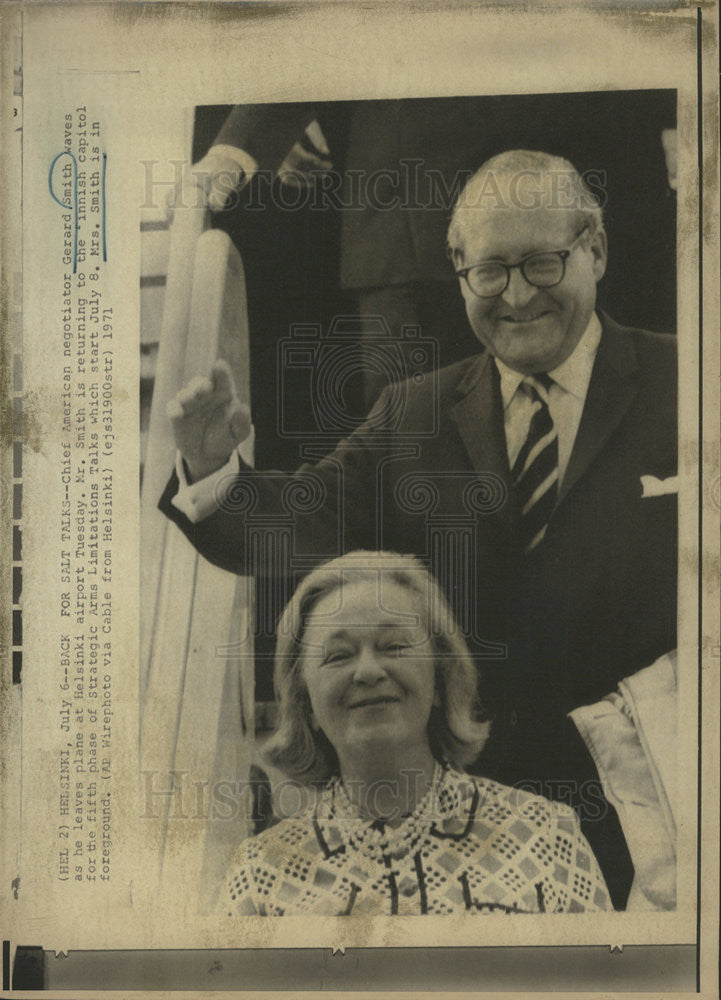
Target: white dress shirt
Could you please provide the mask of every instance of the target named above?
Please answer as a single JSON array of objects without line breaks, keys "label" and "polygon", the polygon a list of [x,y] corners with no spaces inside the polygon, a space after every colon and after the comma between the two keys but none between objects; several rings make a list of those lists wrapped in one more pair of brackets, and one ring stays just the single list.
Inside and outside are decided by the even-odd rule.
[{"label": "white dress shirt", "polygon": [[[549,391],[549,409],[558,436],[559,484],[563,481],[582,415],[592,371],[601,337],[601,323],[594,312],[583,335],[570,356],[548,374],[553,381]],[[504,411],[504,424],[509,462],[512,467],[528,435],[534,405],[531,396],[520,387],[525,375],[512,369],[496,357],[495,361],[500,375],[500,385]]]},{"label": "white dress shirt", "polygon": [[216,471],[193,483],[188,481],[182,456],[178,450],[176,454],[175,470],[179,483],[178,491],[172,499],[172,504],[192,522],[196,524],[213,513],[222,506],[231,489],[233,481],[240,471],[240,458],[248,466],[253,467],[255,432],[253,426],[249,436],[234,449],[227,463]]}]

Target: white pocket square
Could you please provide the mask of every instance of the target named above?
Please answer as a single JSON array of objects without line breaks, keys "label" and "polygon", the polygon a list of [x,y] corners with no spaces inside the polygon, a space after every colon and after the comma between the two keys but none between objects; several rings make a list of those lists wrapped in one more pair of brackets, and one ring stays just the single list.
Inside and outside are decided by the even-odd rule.
[{"label": "white pocket square", "polygon": [[678,476],[674,476],[663,479],[650,475],[642,475],[640,479],[642,487],[642,498],[655,497],[670,494],[678,493]]}]

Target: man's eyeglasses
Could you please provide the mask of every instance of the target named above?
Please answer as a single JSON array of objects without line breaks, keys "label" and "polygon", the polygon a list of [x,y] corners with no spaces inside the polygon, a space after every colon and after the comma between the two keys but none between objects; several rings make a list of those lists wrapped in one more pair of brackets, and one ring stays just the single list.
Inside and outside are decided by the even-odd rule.
[{"label": "man's eyeglasses", "polygon": [[519,268],[527,283],[539,288],[549,288],[557,285],[564,279],[567,260],[575,246],[588,228],[588,223],[578,234],[568,248],[556,251],[544,251],[531,254],[515,264],[506,264],[499,261],[489,261],[458,270],[457,275],[464,278],[470,290],[478,297],[487,298],[498,296],[506,290],[510,281],[510,274],[513,269]]}]

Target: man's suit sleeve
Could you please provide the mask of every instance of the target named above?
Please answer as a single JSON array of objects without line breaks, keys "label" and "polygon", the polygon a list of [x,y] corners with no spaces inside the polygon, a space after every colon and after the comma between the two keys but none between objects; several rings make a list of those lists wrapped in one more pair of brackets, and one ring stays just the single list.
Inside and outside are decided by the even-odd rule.
[{"label": "man's suit sleeve", "polygon": [[305,463],[294,473],[254,470],[241,461],[241,471],[233,480],[223,504],[213,513],[198,523],[192,522],[171,503],[180,486],[174,470],[158,504],[161,511],[180,528],[195,548],[210,562],[231,572],[248,575],[280,577],[290,575],[301,565],[318,564],[352,548],[376,548],[377,502],[376,479],[384,454],[391,448],[387,433],[380,430],[389,394],[384,392],[366,423],[338,445],[333,452],[315,464]]},{"label": "man's suit sleeve", "polygon": [[260,169],[274,171],[278,168],[294,143],[301,139],[305,129],[320,113],[319,106],[308,103],[292,104],[274,104],[238,105],[233,108],[212,145],[227,145],[243,150],[254,158]]}]

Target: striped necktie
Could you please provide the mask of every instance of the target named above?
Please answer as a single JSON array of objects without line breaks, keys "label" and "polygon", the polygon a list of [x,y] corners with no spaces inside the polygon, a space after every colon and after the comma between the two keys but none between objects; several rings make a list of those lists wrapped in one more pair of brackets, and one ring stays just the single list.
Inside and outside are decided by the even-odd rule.
[{"label": "striped necktie", "polygon": [[533,406],[528,436],[518,455],[511,471],[513,481],[521,509],[521,532],[523,549],[526,554],[536,548],[543,539],[558,495],[558,438],[548,405],[548,394],[553,380],[545,373],[525,377],[522,383],[523,389],[531,398]]}]

